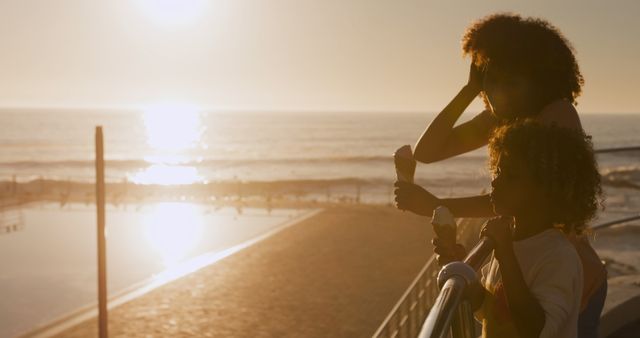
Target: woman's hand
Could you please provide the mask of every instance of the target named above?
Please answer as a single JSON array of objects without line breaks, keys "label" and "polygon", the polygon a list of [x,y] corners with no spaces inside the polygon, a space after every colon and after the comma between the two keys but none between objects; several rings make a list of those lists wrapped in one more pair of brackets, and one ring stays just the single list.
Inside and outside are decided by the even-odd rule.
[{"label": "woman's hand", "polygon": [[397,188],[394,190],[396,207],[401,210],[407,210],[422,216],[431,216],[435,208],[440,205],[440,200],[432,194],[423,188],[415,184],[401,181],[396,181],[394,185]]},{"label": "woman's hand", "polygon": [[512,246],[512,229],[513,219],[509,217],[496,217],[487,221],[484,225],[481,231],[480,235],[481,237],[486,236],[490,238],[494,241],[495,245],[495,250],[496,254],[500,254],[503,250]]},{"label": "woman's hand", "polygon": [[483,70],[479,67],[472,61],[470,65],[469,77],[468,82],[466,86],[476,94],[476,95],[480,93],[483,89],[484,74]]}]

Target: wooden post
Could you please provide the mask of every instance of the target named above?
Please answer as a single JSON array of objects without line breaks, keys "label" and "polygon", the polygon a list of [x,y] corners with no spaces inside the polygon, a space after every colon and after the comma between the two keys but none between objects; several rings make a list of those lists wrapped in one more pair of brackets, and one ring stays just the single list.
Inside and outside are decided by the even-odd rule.
[{"label": "wooden post", "polygon": [[96,168],[96,193],[97,221],[98,275],[98,294],[99,316],[99,338],[108,338],[107,298],[106,253],[105,222],[105,194],[104,171],[104,159],[103,136],[102,127],[97,125],[95,134],[96,152],[96,158],[95,162]]}]

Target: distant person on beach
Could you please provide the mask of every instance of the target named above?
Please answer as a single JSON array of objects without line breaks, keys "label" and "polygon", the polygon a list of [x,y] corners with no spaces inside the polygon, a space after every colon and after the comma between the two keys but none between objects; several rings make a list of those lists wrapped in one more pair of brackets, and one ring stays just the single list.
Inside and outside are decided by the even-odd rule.
[{"label": "distant person on beach", "polygon": [[[497,128],[525,118],[532,118],[545,125],[553,125],[582,131],[580,119],[574,105],[581,92],[584,81],[579,69],[572,47],[559,30],[544,20],[508,14],[498,14],[486,17],[471,25],[463,36],[463,52],[471,57],[469,79],[452,101],[434,119],[417,142],[414,151],[415,160],[425,163],[437,162],[485,146]],[[584,291],[579,326],[579,338],[596,337],[599,320],[607,290],[606,270],[585,235],[571,232],[568,236],[572,241],[581,259],[584,275]],[[436,206],[443,205],[449,208],[456,217],[495,217],[489,194],[470,197],[440,199],[418,185],[404,182],[396,182],[396,207],[422,215],[430,215]],[[483,99],[486,109],[468,122],[455,126],[456,121],[477,95]]]},{"label": "distant person on beach", "polygon": [[530,120],[500,127],[495,131],[489,144],[492,179],[491,204],[495,214],[501,216],[488,220],[480,234],[494,239],[495,247],[493,257],[483,269],[482,287],[473,291],[472,304],[483,324],[483,337],[547,337],[570,338],[578,336],[578,318],[581,306],[583,283],[582,262],[567,235],[582,232],[598,210],[601,192],[600,179],[590,139],[582,130],[544,125]]}]

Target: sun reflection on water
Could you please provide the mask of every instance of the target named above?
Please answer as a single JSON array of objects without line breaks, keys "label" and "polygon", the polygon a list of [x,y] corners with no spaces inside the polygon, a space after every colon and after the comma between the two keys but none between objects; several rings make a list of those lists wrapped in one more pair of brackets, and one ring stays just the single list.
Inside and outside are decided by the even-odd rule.
[{"label": "sun reflection on water", "polygon": [[169,268],[174,266],[189,255],[199,243],[203,234],[204,226],[204,221],[202,213],[195,205],[187,203],[171,202],[160,203],[146,213],[143,219],[146,239],[150,245],[161,257],[166,267]]},{"label": "sun reflection on water", "polygon": [[197,168],[186,164],[194,160],[189,153],[199,148],[207,148],[202,142],[202,138],[205,128],[202,122],[202,115],[200,110],[196,105],[176,103],[154,104],[145,108],[142,115],[148,144],[151,148],[150,152],[144,159],[151,164],[148,167],[133,174],[128,177],[132,182],[142,184],[161,184],[165,185],[180,184],[191,184],[202,180]]},{"label": "sun reflection on water", "polygon": [[174,165],[154,164],[141,171],[140,171],[130,178],[131,181],[138,184],[150,184],[173,185],[184,185],[202,181],[203,179],[198,172],[197,168],[190,166]]}]

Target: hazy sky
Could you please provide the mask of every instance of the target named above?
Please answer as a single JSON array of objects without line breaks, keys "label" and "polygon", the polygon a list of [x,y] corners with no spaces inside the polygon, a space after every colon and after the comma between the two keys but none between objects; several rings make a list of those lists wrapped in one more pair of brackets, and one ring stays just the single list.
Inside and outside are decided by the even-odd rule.
[{"label": "hazy sky", "polygon": [[509,11],[546,18],[560,28],[574,45],[587,84],[577,106],[581,112],[640,112],[637,99],[640,95],[640,1],[489,1],[261,0],[125,0],[0,0],[0,106],[57,106],[112,107],[133,106],[161,101],[181,101],[219,109],[288,110],[433,111],[441,109],[467,80],[468,61],[461,58],[460,37],[472,20],[497,11]]}]

